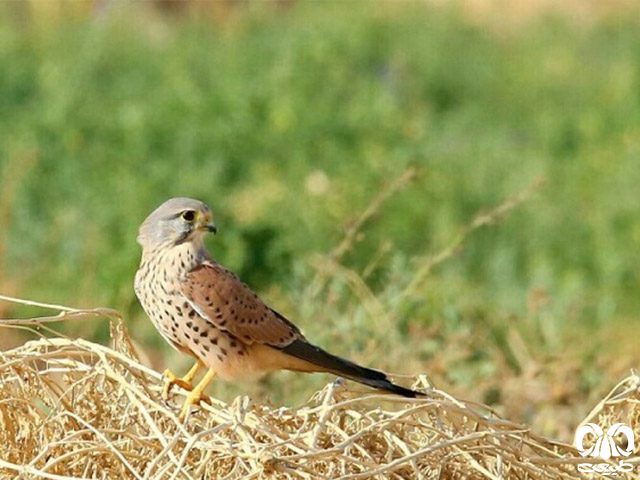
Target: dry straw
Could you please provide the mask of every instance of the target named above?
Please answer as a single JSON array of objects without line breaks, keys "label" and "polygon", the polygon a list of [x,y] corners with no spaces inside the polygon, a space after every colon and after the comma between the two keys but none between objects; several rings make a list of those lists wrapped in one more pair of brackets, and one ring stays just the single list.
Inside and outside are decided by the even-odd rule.
[{"label": "dry straw", "polygon": [[[178,391],[169,405],[161,399],[162,375],[139,362],[118,313],[109,309],[79,310],[1,297],[6,300],[58,309],[60,314],[48,317],[0,320],[0,327],[30,329],[41,337],[1,354],[0,383],[0,478],[85,479],[230,479],[240,478],[345,479],[469,478],[568,479],[577,477],[576,464],[585,460],[569,445],[538,436],[524,426],[501,418],[489,407],[456,398],[429,386],[425,378],[417,377],[414,387],[429,392],[426,399],[408,400],[382,394],[351,391],[338,381],[330,384],[301,408],[292,409],[254,403],[248,397],[238,397],[231,405],[216,400],[193,412],[183,425],[175,415],[185,392]],[[633,375],[621,382],[585,420],[630,423],[640,439],[639,376]],[[46,337],[40,333],[52,322],[105,317],[111,320],[112,347],[58,335]],[[637,465],[637,459],[626,459]]]}]

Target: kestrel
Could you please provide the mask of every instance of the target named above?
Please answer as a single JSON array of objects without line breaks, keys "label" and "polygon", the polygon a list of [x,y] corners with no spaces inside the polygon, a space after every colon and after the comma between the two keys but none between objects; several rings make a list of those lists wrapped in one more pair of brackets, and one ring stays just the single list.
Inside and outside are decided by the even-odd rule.
[{"label": "kestrel", "polygon": [[[217,231],[210,208],[201,201],[185,198],[173,198],[164,203],[151,213],[141,225],[137,239],[142,248],[142,259],[135,277],[135,292],[151,321],[165,339],[178,350],[195,357],[196,363],[184,377],[178,378],[169,370],[165,371],[164,396],[168,396],[171,386],[176,384],[190,391],[183,406],[180,416],[183,420],[191,406],[207,399],[203,392],[216,374],[227,381],[281,369],[305,372],[329,372],[381,390],[412,398],[423,394],[392,383],[385,373],[364,367],[334,355],[308,342],[300,330],[282,315],[268,306],[244,283],[234,274],[213,260],[203,244],[205,233]],[[200,367],[207,367],[207,373],[194,388],[191,383]]]}]

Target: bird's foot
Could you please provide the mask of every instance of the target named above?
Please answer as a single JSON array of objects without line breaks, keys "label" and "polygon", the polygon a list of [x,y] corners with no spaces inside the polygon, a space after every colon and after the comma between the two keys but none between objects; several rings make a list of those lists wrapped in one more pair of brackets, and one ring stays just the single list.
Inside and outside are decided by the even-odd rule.
[{"label": "bird's foot", "polygon": [[213,369],[209,369],[205,375],[187,396],[183,405],[179,418],[180,422],[183,422],[189,412],[191,406],[200,404],[202,402],[212,405],[211,399],[203,393],[206,388],[211,382],[216,373]]},{"label": "bird's foot", "polygon": [[198,405],[202,402],[212,405],[211,399],[205,394],[201,390],[195,389],[188,394],[183,404],[179,418],[180,422],[183,422],[187,415],[192,405]]},{"label": "bird's foot", "polygon": [[192,391],[194,387],[193,386],[190,378],[186,378],[187,376],[180,378],[176,377],[172,371],[167,369],[163,372],[164,382],[162,393],[162,399],[168,400],[172,388],[175,384],[188,391]]}]

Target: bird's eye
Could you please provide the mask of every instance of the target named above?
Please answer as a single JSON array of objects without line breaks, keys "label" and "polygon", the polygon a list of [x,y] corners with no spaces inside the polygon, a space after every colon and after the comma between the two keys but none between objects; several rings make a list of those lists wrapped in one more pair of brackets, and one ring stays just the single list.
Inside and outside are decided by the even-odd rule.
[{"label": "bird's eye", "polygon": [[195,218],[195,211],[191,210],[186,210],[181,215],[184,220],[188,222],[192,222]]}]

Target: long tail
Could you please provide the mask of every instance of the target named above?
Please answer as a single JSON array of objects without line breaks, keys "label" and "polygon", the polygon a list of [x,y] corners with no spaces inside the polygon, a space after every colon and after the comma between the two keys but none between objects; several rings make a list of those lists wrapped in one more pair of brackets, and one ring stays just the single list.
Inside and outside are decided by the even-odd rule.
[{"label": "long tail", "polygon": [[300,359],[319,367],[318,371],[326,371],[372,387],[378,389],[383,390],[409,398],[416,398],[425,394],[395,384],[390,381],[385,373],[360,366],[350,361],[331,354],[324,350],[316,346],[302,340],[296,340],[285,347],[278,347],[282,352]]}]

